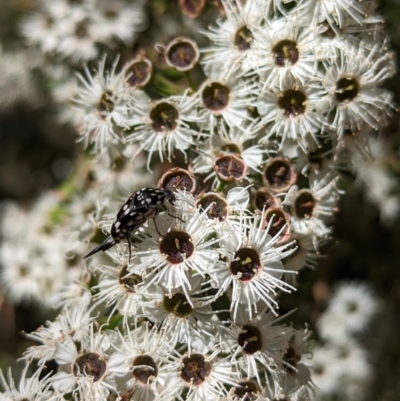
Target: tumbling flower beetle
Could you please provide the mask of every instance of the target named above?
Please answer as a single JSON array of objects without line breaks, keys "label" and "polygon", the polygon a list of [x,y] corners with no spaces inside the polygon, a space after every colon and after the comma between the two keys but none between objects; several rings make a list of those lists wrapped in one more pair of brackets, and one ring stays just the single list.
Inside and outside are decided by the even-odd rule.
[{"label": "tumbling flower beetle", "polygon": [[124,239],[127,239],[129,246],[129,260],[131,256],[131,233],[139,228],[150,218],[155,219],[161,207],[165,209],[165,202],[167,201],[173,206],[175,199],[174,192],[168,189],[146,188],[142,188],[132,194],[119,211],[112,225],[110,235],[104,240],[105,241],[83,257],[86,258],[100,251],[106,251]]}]

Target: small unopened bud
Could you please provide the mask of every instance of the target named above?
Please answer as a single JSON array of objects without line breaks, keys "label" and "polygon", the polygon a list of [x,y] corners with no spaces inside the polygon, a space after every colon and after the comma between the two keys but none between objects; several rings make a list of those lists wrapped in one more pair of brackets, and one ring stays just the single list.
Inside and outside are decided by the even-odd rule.
[{"label": "small unopened bud", "polygon": [[193,41],[189,39],[181,37],[178,37],[169,43],[165,51],[165,55],[166,61],[169,66],[173,67],[179,71],[187,71],[192,69],[197,63],[199,59],[199,50],[197,44]]},{"label": "small unopened bud", "polygon": [[292,204],[292,212],[298,219],[302,219],[306,220],[312,218],[317,202],[313,195],[311,191],[306,189],[303,189],[298,192]]},{"label": "small unopened bud", "polygon": [[288,159],[281,157],[270,159],[264,167],[263,176],[264,183],[266,187],[270,188],[272,192],[277,193],[284,192],[288,190],[296,181],[297,176],[292,168],[291,163]]},{"label": "small unopened bud", "polygon": [[267,210],[270,208],[274,208],[279,207],[281,206],[281,202],[279,198],[275,197],[275,196],[270,189],[265,187],[260,187],[256,192],[253,199],[254,206],[257,211],[262,212]]},{"label": "small unopened bud", "polygon": [[195,178],[193,174],[187,170],[182,168],[177,167],[168,170],[160,179],[158,183],[158,187],[168,189],[174,191],[178,189],[187,191],[193,194],[196,189],[196,183]]},{"label": "small unopened bud", "polygon": [[223,221],[227,218],[228,214],[228,204],[226,198],[223,194],[219,193],[210,192],[200,196],[196,202],[196,206],[200,207],[202,210],[206,210],[207,216],[212,219],[218,219],[219,221]]},{"label": "small unopened bud", "polygon": [[206,0],[179,0],[179,5],[181,9],[183,14],[191,18],[195,18],[199,16],[203,10],[205,6],[206,2]]},{"label": "small unopened bud", "polygon": [[216,155],[213,168],[219,178],[225,181],[229,182],[233,182],[240,181],[246,177],[247,173],[247,166],[243,160],[239,155],[233,154],[220,153]]},{"label": "small unopened bud", "polygon": [[149,81],[151,77],[153,68],[150,60],[145,57],[138,57],[127,64],[124,69],[124,77],[126,86],[136,89],[143,88]]},{"label": "small unopened bud", "polygon": [[271,208],[264,213],[263,224],[263,228],[266,229],[270,225],[269,229],[269,233],[272,237],[276,236],[283,228],[279,238],[278,243],[283,243],[287,242],[290,238],[290,218],[289,214],[285,212],[280,208]]}]

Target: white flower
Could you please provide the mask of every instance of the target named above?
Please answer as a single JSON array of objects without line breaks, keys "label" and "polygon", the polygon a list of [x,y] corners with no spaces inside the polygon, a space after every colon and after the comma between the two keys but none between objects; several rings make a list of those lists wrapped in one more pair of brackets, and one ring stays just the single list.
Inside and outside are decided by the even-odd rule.
[{"label": "white flower", "polygon": [[92,168],[93,174],[100,185],[99,191],[107,195],[115,191],[119,194],[126,196],[141,188],[151,186],[152,181],[150,173],[145,171],[146,159],[144,152],[138,153],[139,145],[124,145],[121,152],[117,151],[113,152],[114,148],[110,149],[109,160],[101,159],[93,160]]},{"label": "white flower", "polygon": [[28,218],[28,212],[17,205],[17,203],[9,200],[1,202],[0,207],[1,214],[2,218],[1,221],[0,230],[3,241],[6,239],[11,239],[13,240],[19,237],[26,227],[26,222]]},{"label": "white flower", "polygon": [[201,401],[214,400],[227,395],[226,385],[235,385],[235,381],[239,378],[238,372],[233,372],[231,362],[226,358],[219,358],[220,349],[214,344],[209,342],[209,346],[198,350],[193,350],[190,355],[176,352],[171,352],[169,358],[171,362],[167,365],[171,373],[168,382],[168,387],[164,395],[171,397],[181,397],[181,392],[187,389],[187,394],[186,399],[193,401]]},{"label": "white flower", "polygon": [[[318,249],[315,245],[316,241],[311,236],[307,235],[302,235],[294,233],[290,237],[290,241],[295,241],[296,250],[283,262],[286,270],[297,272],[302,269],[306,267],[314,270],[318,265],[319,261],[323,256],[317,253]],[[296,286],[296,275],[289,273],[285,273],[284,277],[286,281],[292,285]]]},{"label": "white flower", "polygon": [[38,90],[38,86],[33,82],[34,76],[33,71],[35,67],[42,68],[42,63],[41,56],[37,50],[4,51],[0,46],[0,74],[2,77],[0,84],[0,107],[5,110],[13,106],[17,102],[24,102],[28,103],[33,107],[40,107],[43,103],[43,98]]},{"label": "white flower", "polygon": [[326,21],[333,30],[339,33],[341,28],[346,26],[348,24],[357,23],[361,25],[369,10],[366,3],[360,3],[359,1],[351,0],[310,0],[305,2],[299,7],[299,11],[304,13],[303,17],[310,25],[315,26]]},{"label": "white flower", "polygon": [[[242,313],[238,313],[239,317],[236,320],[236,324],[233,324],[230,330],[232,338],[236,339],[234,347],[232,350],[233,355],[233,359],[248,377],[256,377],[258,383],[261,385],[261,378],[265,376],[267,371],[271,372],[277,369],[282,370],[284,366],[282,358],[288,347],[288,343],[294,332],[294,330],[290,327],[275,324],[282,318],[274,319],[272,312],[266,312],[265,308],[252,318],[245,317]],[[241,310],[247,310],[242,307]],[[236,316],[232,316],[234,320]]]},{"label": "white flower", "polygon": [[46,326],[42,326],[32,333],[24,335],[29,339],[39,343],[39,345],[29,347],[24,354],[24,359],[28,360],[35,359],[39,359],[38,363],[41,365],[57,356],[57,344],[62,342],[69,336],[75,341],[82,341],[89,333],[90,323],[95,319],[90,316],[89,304],[90,300],[90,296],[83,296],[78,303],[67,305],[54,322],[47,322]]},{"label": "white flower", "polygon": [[68,206],[68,214],[71,230],[76,230],[79,234],[79,240],[82,242],[88,241],[104,214],[110,210],[110,198],[101,192],[104,188],[100,186],[89,188],[84,194],[80,194],[73,197],[72,198]]},{"label": "white flower", "polygon": [[87,270],[84,267],[83,271],[81,270],[78,278],[74,281],[64,285],[52,298],[53,302],[53,306],[57,308],[67,308],[70,306],[81,305],[85,299],[91,299],[91,294],[87,284],[90,279],[90,277]]},{"label": "white flower", "polygon": [[66,337],[65,341],[57,344],[57,354],[55,358],[56,362],[60,365],[60,370],[50,379],[55,389],[59,391],[70,392],[80,391],[86,393],[87,397],[94,401],[100,401],[109,394],[109,391],[116,391],[113,381],[116,377],[125,375],[129,370],[125,355],[116,352],[106,353],[110,345],[109,339],[100,331],[95,335],[93,325],[91,325],[91,330],[89,335],[82,340],[78,351],[77,347],[70,337]]},{"label": "white flower", "polygon": [[341,341],[351,335],[360,333],[364,331],[366,327],[370,324],[371,320],[377,312],[378,308],[378,303],[371,290],[368,286],[362,283],[342,283],[337,289],[335,294],[330,302],[327,310],[318,323],[319,330],[322,337],[327,339]]},{"label": "white flower", "polygon": [[362,185],[366,190],[367,197],[373,202],[377,204],[380,209],[382,220],[386,223],[393,224],[393,217],[400,216],[400,206],[397,181],[395,177],[390,171],[385,160],[384,152],[387,152],[381,141],[372,140],[370,136],[368,139],[368,147],[371,151],[373,159],[370,157],[366,158],[364,154],[357,152],[352,153],[352,159],[357,176],[358,185]]},{"label": "white flower", "polygon": [[325,180],[311,182],[310,188],[299,190],[297,186],[292,186],[288,192],[283,203],[287,206],[291,206],[291,227],[294,234],[301,235],[312,235],[313,237],[322,237],[330,234],[330,229],[327,224],[333,217],[339,197],[339,193],[337,187],[337,178],[335,178],[326,184]]},{"label": "white flower", "polygon": [[52,52],[56,50],[59,44],[61,32],[59,24],[58,16],[54,14],[52,8],[48,6],[50,3],[42,2],[42,9],[33,13],[22,20],[20,29],[23,36],[27,39],[28,43],[36,45],[45,53]]},{"label": "white flower", "polygon": [[253,119],[248,111],[248,107],[256,107],[256,97],[259,91],[257,85],[253,82],[249,80],[235,78],[234,73],[229,76],[225,75],[218,71],[218,74],[214,73],[210,74],[209,79],[205,81],[197,93],[196,100],[196,104],[199,108],[198,112],[201,128],[205,130],[213,131],[217,125],[218,120],[222,118],[229,127],[237,127],[245,130],[246,123],[251,123]]},{"label": "white flower", "polygon": [[[143,285],[141,276],[129,273],[128,267],[129,267],[127,258],[125,254],[120,254],[112,249],[106,253],[111,259],[114,265],[102,265],[95,269],[101,272],[98,284],[94,287],[98,292],[95,296],[96,304],[104,303],[106,307],[113,306],[112,310],[108,314],[111,319],[117,309],[123,316],[132,316],[136,317],[142,311],[142,307],[138,305],[144,291],[140,289]],[[134,259],[130,262],[134,264],[139,261]]]},{"label": "white flower", "polygon": [[77,79],[71,79],[70,79],[57,85],[52,91],[52,95],[55,100],[58,104],[58,110],[59,108],[58,117],[60,123],[72,123],[75,128],[79,129],[84,122],[86,114],[85,110],[77,108],[76,101],[79,92]]},{"label": "white flower", "polygon": [[30,300],[39,298],[40,290],[40,284],[35,278],[35,265],[31,265],[32,261],[33,261],[28,249],[22,244],[7,242],[3,242],[0,251],[2,265],[1,280],[3,287],[11,298],[15,301],[26,300]]},{"label": "white flower", "polygon": [[263,220],[255,218],[252,226],[248,226],[246,216],[241,216],[237,224],[225,224],[226,236],[221,238],[220,249],[223,259],[215,265],[214,271],[220,285],[217,296],[223,294],[232,283],[231,306],[234,321],[236,319],[237,311],[240,304],[246,304],[251,312],[251,307],[261,300],[274,314],[278,304],[274,298],[279,290],[289,292],[295,289],[280,279],[285,271],[281,260],[292,253],[295,249],[289,249],[293,243],[275,247],[281,233],[272,238],[268,233],[272,218],[267,228],[263,230]]},{"label": "white flower", "polygon": [[137,32],[142,30],[146,24],[146,20],[143,11],[143,1],[137,1],[133,3],[126,2],[122,0],[114,1],[111,3],[106,0],[99,0],[96,5],[91,16],[94,22],[93,35],[98,42],[108,43],[113,39],[118,39],[127,44],[127,45],[131,44]]},{"label": "white flower", "polygon": [[65,260],[61,241],[58,237],[53,238],[42,235],[35,240],[32,238],[20,237],[19,241],[9,241],[2,244],[0,250],[0,257],[3,267],[1,274],[1,280],[9,296],[17,302],[24,300],[34,300],[44,305],[53,306],[53,301],[52,297],[56,295],[63,285],[76,277],[77,270],[68,271]]},{"label": "white flower", "polygon": [[320,391],[324,394],[333,395],[338,391],[341,374],[341,365],[338,361],[332,348],[328,346],[317,348],[313,351],[313,358],[305,362],[310,367],[312,380],[319,391]]},{"label": "white flower", "polygon": [[[4,240],[0,247],[0,256],[3,266],[1,277],[3,284],[11,298],[18,302],[23,299],[32,299],[44,305],[53,307],[56,302],[57,294],[63,287],[77,278],[79,274],[79,268],[75,266],[67,267],[67,261],[65,257],[66,247],[59,228],[66,215],[65,206],[60,205],[59,195],[55,192],[48,191],[38,199],[27,213],[22,213],[9,207],[5,209],[11,214],[3,221]],[[12,217],[20,219],[11,222]]]},{"label": "white flower", "polygon": [[310,139],[319,144],[318,137],[323,130],[325,122],[324,118],[320,110],[321,106],[320,103],[325,93],[321,87],[318,81],[306,81],[303,85],[288,77],[282,82],[282,86],[276,85],[266,90],[262,91],[259,99],[257,108],[260,115],[262,124],[267,125],[266,134],[260,142],[265,143],[273,139],[274,135],[281,137],[280,148],[284,146],[286,139],[294,139],[299,145],[305,149]]},{"label": "white flower", "polygon": [[307,361],[312,357],[310,336],[311,334],[307,327],[306,328],[295,331],[282,358],[284,362],[284,369],[287,374],[286,375],[285,383],[293,389],[297,389],[305,386],[312,389],[313,385],[311,378],[310,368],[307,365]]},{"label": "white flower", "polygon": [[262,394],[263,388],[258,385],[257,382],[252,379],[247,378],[243,377],[243,378],[239,379],[235,384],[230,390],[227,397],[218,399],[221,401],[242,401],[250,399],[254,401],[266,401]]},{"label": "white flower", "polygon": [[220,65],[221,70],[228,75],[241,68],[242,63],[244,59],[248,58],[252,51],[254,38],[252,33],[254,26],[258,26],[261,22],[263,17],[262,8],[262,2],[254,0],[243,4],[238,0],[221,0],[227,19],[221,19],[217,21],[217,27],[210,27],[208,31],[201,32],[205,35],[212,41],[212,45],[201,50],[206,54],[203,60],[206,70],[215,68],[215,65]]},{"label": "white flower", "polygon": [[226,126],[223,122],[217,126],[218,128],[212,132],[210,138],[199,145],[196,150],[199,155],[193,160],[193,172],[196,174],[208,174],[205,180],[214,178],[213,187],[219,182],[218,177],[218,173],[219,169],[218,162],[222,155],[228,156],[232,154],[240,157],[245,164],[244,168],[247,172],[247,166],[250,170],[248,174],[255,172],[261,172],[260,168],[265,151],[258,145],[253,143],[259,130],[254,125],[250,125],[244,129],[236,127],[232,127]]},{"label": "white flower", "polygon": [[268,377],[267,382],[262,393],[262,400],[269,401],[283,400],[294,401],[310,401],[310,397],[309,392],[306,386],[294,386],[292,381],[288,379],[288,375],[280,372],[271,372],[271,375]]},{"label": "white flower", "polygon": [[62,57],[71,59],[75,63],[82,61],[88,61],[96,58],[98,54],[98,50],[96,46],[96,38],[93,33],[93,30],[95,26],[94,21],[88,18],[88,13],[80,8],[71,8],[70,13],[56,22],[59,26],[60,33],[59,35],[60,39],[58,44],[56,50]]},{"label": "white flower", "polygon": [[326,24],[321,24],[320,39],[320,43],[315,50],[315,54],[319,60],[329,59],[333,60],[338,56],[338,52],[343,52],[356,48],[372,49],[378,43],[384,44],[388,40],[384,28],[384,17],[377,15],[371,15],[363,20],[361,25],[354,21],[346,21],[346,24],[340,28],[334,23],[330,26]]},{"label": "white flower", "polygon": [[129,394],[131,399],[135,401],[152,401],[159,398],[165,389],[168,383],[168,365],[166,364],[168,351],[172,346],[165,337],[159,334],[156,328],[149,329],[149,325],[144,324],[139,328],[131,331],[127,330],[126,336],[121,336],[120,341],[120,345],[116,347],[118,351],[126,356],[129,366],[129,373],[121,378],[122,386],[122,390]]},{"label": "white flower", "polygon": [[18,385],[16,386],[10,370],[8,376],[8,383],[0,369],[0,383],[4,390],[0,395],[0,399],[3,401],[18,401],[22,400],[33,401],[49,401],[56,398],[50,390],[49,378],[48,375],[40,379],[42,372],[41,368],[37,369],[33,375],[28,378],[27,375],[30,366],[28,363],[22,371]]},{"label": "white flower", "polygon": [[116,73],[118,58],[114,62],[111,71],[106,72],[106,57],[103,57],[99,64],[98,70],[92,75],[87,66],[85,69],[85,76],[77,75],[81,85],[78,91],[78,96],[75,100],[77,108],[84,110],[86,114],[84,123],[80,130],[81,139],[86,145],[94,143],[94,149],[97,155],[104,155],[109,146],[118,144],[121,140],[120,131],[128,126],[127,124],[130,117],[130,112],[131,108],[123,98],[124,89],[120,75]]},{"label": "white flower", "polygon": [[198,120],[194,112],[194,100],[187,93],[181,96],[175,96],[157,101],[143,101],[135,105],[137,116],[132,119],[129,123],[134,127],[134,131],[125,137],[128,143],[138,143],[141,149],[147,150],[149,154],[147,164],[148,170],[153,153],[157,154],[162,162],[166,157],[169,162],[174,154],[174,150],[180,150],[186,157],[186,151],[190,146],[194,144],[193,137],[198,135],[198,132],[191,128],[189,123]]},{"label": "white flower", "polygon": [[172,297],[174,289],[181,287],[186,298],[190,303],[190,297],[189,293],[191,286],[188,275],[192,274],[204,277],[208,274],[215,283],[213,267],[219,256],[218,250],[214,248],[219,239],[212,238],[215,223],[207,217],[205,212],[201,212],[194,207],[177,193],[177,200],[174,209],[170,212],[160,213],[155,220],[149,221],[149,229],[145,231],[143,242],[137,245],[135,254],[141,261],[129,270],[133,273],[143,275],[146,280],[146,287],[154,283],[161,285],[168,291],[168,295]]},{"label": "white flower", "polygon": [[[322,180],[326,175],[337,176],[337,170],[348,168],[348,160],[344,157],[343,152],[338,152],[338,146],[333,133],[328,133],[331,138],[318,145],[314,140],[309,140],[307,145],[305,147],[306,151],[300,147],[296,146],[296,155],[288,156],[290,158],[296,157],[295,166],[295,170],[307,177],[312,181]],[[345,144],[342,148],[346,148]]]},{"label": "white flower", "polygon": [[332,348],[335,352],[338,363],[342,363],[341,371],[342,369],[342,375],[345,380],[350,380],[368,382],[371,377],[372,371],[372,367],[368,360],[368,354],[366,350],[362,349],[357,342],[351,339],[347,338],[344,342],[332,344]]},{"label": "white flower", "polygon": [[375,46],[371,49],[365,49],[361,46],[357,48],[350,48],[340,52],[340,56],[332,62],[324,62],[326,72],[323,80],[323,84],[328,94],[323,100],[325,112],[335,112],[332,124],[339,132],[339,140],[347,128],[356,133],[366,124],[377,130],[387,123],[388,119],[394,107],[391,93],[379,87],[384,80],[392,76],[395,71],[393,53],[388,51],[386,43]]},{"label": "white flower", "polygon": [[[226,195],[223,193],[215,191],[202,194],[197,197],[196,206],[205,211],[206,215],[211,219],[216,220],[216,230],[218,226],[223,227],[224,223],[227,219],[233,223],[237,218],[238,215],[242,215],[249,209],[250,195],[247,189],[250,187],[234,187],[229,189]],[[251,218],[250,213],[247,217]]]},{"label": "white flower", "polygon": [[190,298],[188,299],[181,288],[178,288],[173,291],[172,296],[168,295],[169,290],[160,286],[153,286],[149,287],[148,291],[144,296],[148,301],[143,303],[144,313],[143,315],[151,321],[157,324],[160,331],[164,333],[167,338],[171,340],[172,347],[179,343],[187,344],[190,355],[192,344],[197,337],[206,342],[212,341],[214,334],[214,324],[220,325],[219,320],[210,321],[215,312],[211,309],[210,302],[213,297],[204,295],[205,290],[202,286],[202,280],[200,276],[188,278],[190,285],[190,290],[186,290]]},{"label": "white flower", "polygon": [[254,28],[254,37],[253,50],[249,59],[244,68],[251,73],[257,73],[260,77],[261,84],[264,91],[275,86],[282,88],[284,85],[284,81],[290,77],[294,78],[303,85],[313,79],[317,73],[315,49],[318,45],[320,40],[318,35],[316,29],[310,29],[308,24],[303,25],[293,16],[271,20],[267,18],[265,25]]}]

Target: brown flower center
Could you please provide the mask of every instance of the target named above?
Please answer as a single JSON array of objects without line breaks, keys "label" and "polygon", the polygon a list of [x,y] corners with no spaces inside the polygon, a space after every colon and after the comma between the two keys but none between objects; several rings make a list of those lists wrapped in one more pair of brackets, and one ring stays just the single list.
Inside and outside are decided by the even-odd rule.
[{"label": "brown flower center", "polygon": [[159,181],[159,187],[162,188],[168,189],[172,191],[176,191],[178,189],[183,190],[194,193],[196,186],[196,181],[194,175],[188,171],[182,168],[174,168],[167,171]]},{"label": "brown flower center", "polygon": [[235,387],[235,393],[234,391],[235,398],[240,400],[241,401],[255,401],[257,398],[259,393],[259,389],[256,383],[252,381],[243,381],[238,383],[240,387]]},{"label": "brown flower center", "polygon": [[246,324],[242,327],[241,333],[239,335],[237,340],[239,345],[241,346],[244,353],[249,354],[254,354],[262,349],[262,339],[261,334],[258,328],[252,325]]},{"label": "brown flower center", "polygon": [[355,78],[344,77],[338,80],[336,84],[335,97],[337,101],[343,103],[347,103],[351,101],[358,95],[359,91],[359,84]]},{"label": "brown flower center", "polygon": [[175,130],[178,125],[179,113],[177,109],[169,103],[165,102],[160,102],[152,109],[150,113],[150,117],[154,131],[163,133],[167,132],[171,132]]},{"label": "brown flower center", "polygon": [[109,113],[113,112],[115,106],[114,105],[113,101],[111,100],[112,96],[112,92],[108,91],[104,92],[97,106],[97,109],[101,117],[104,119],[108,116]]},{"label": "brown flower center", "polygon": [[202,94],[202,98],[204,106],[210,111],[214,113],[219,112],[223,110],[228,106],[230,97],[230,90],[225,86],[217,82],[213,82],[208,85],[203,89]]},{"label": "brown flower center", "polygon": [[299,53],[296,42],[287,39],[281,41],[274,45],[272,49],[272,53],[275,63],[275,65],[279,67],[283,67],[288,65],[292,65],[296,64],[299,58]]},{"label": "brown flower center", "polygon": [[206,0],[179,0],[179,6],[180,6],[183,13],[191,18],[195,18],[200,15],[200,14],[205,6],[206,2]]},{"label": "brown flower center", "polygon": [[149,384],[151,378],[157,377],[158,371],[157,365],[152,357],[148,355],[140,355],[135,358],[133,365],[132,375],[139,381],[144,384]]},{"label": "brown flower center", "polygon": [[106,362],[102,360],[98,354],[90,352],[92,353],[87,353],[80,356],[76,359],[74,363],[73,370],[75,376],[91,376],[95,382],[101,379],[105,373],[107,367]]},{"label": "brown flower center", "polygon": [[128,271],[128,267],[126,264],[122,269],[119,276],[119,283],[124,286],[127,292],[131,293],[135,293],[135,286],[140,283],[142,282],[142,278],[139,275],[133,274]]},{"label": "brown flower center", "polygon": [[205,361],[204,355],[198,354],[193,354],[189,357],[184,357],[182,361],[181,378],[188,383],[198,386],[202,384],[207,378],[211,372],[211,364]]},{"label": "brown flower center", "polygon": [[287,364],[284,365],[285,369],[290,373],[295,372],[296,367],[298,362],[300,361],[301,357],[295,350],[293,346],[290,345],[283,357],[283,359]]},{"label": "brown flower center", "polygon": [[307,99],[306,95],[302,92],[298,90],[289,89],[284,92],[278,99],[278,107],[282,110],[285,117],[290,118],[295,118],[302,114],[304,114],[306,110],[306,103]]},{"label": "brown flower center", "polygon": [[185,317],[191,314],[193,310],[185,295],[181,293],[175,293],[170,299],[168,296],[164,296],[163,304],[166,310],[170,313],[172,313],[181,318]]},{"label": "brown flower center", "polygon": [[162,240],[160,244],[160,250],[161,254],[165,255],[168,262],[172,264],[177,264],[181,263],[187,259],[192,255],[194,251],[194,246],[191,237],[186,232],[178,231],[171,231],[166,234]]},{"label": "brown flower center", "polygon": [[232,274],[239,277],[242,282],[246,282],[251,281],[258,271],[261,270],[261,264],[259,255],[257,251],[251,248],[240,248],[235,254],[233,259],[230,264],[230,269]]},{"label": "brown flower center", "polygon": [[234,45],[238,50],[243,52],[251,48],[251,47],[253,40],[253,35],[251,31],[247,26],[242,26],[236,33],[234,37]]}]

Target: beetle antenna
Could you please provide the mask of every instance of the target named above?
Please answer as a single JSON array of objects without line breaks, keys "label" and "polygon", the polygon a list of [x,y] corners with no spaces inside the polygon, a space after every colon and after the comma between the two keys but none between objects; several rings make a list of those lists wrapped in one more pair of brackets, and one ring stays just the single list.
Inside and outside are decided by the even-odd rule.
[{"label": "beetle antenna", "polygon": [[104,240],[102,244],[101,244],[95,248],[93,250],[83,257],[83,259],[84,259],[100,251],[104,251],[103,252],[107,250],[119,242],[120,241],[116,241],[111,235]]}]

